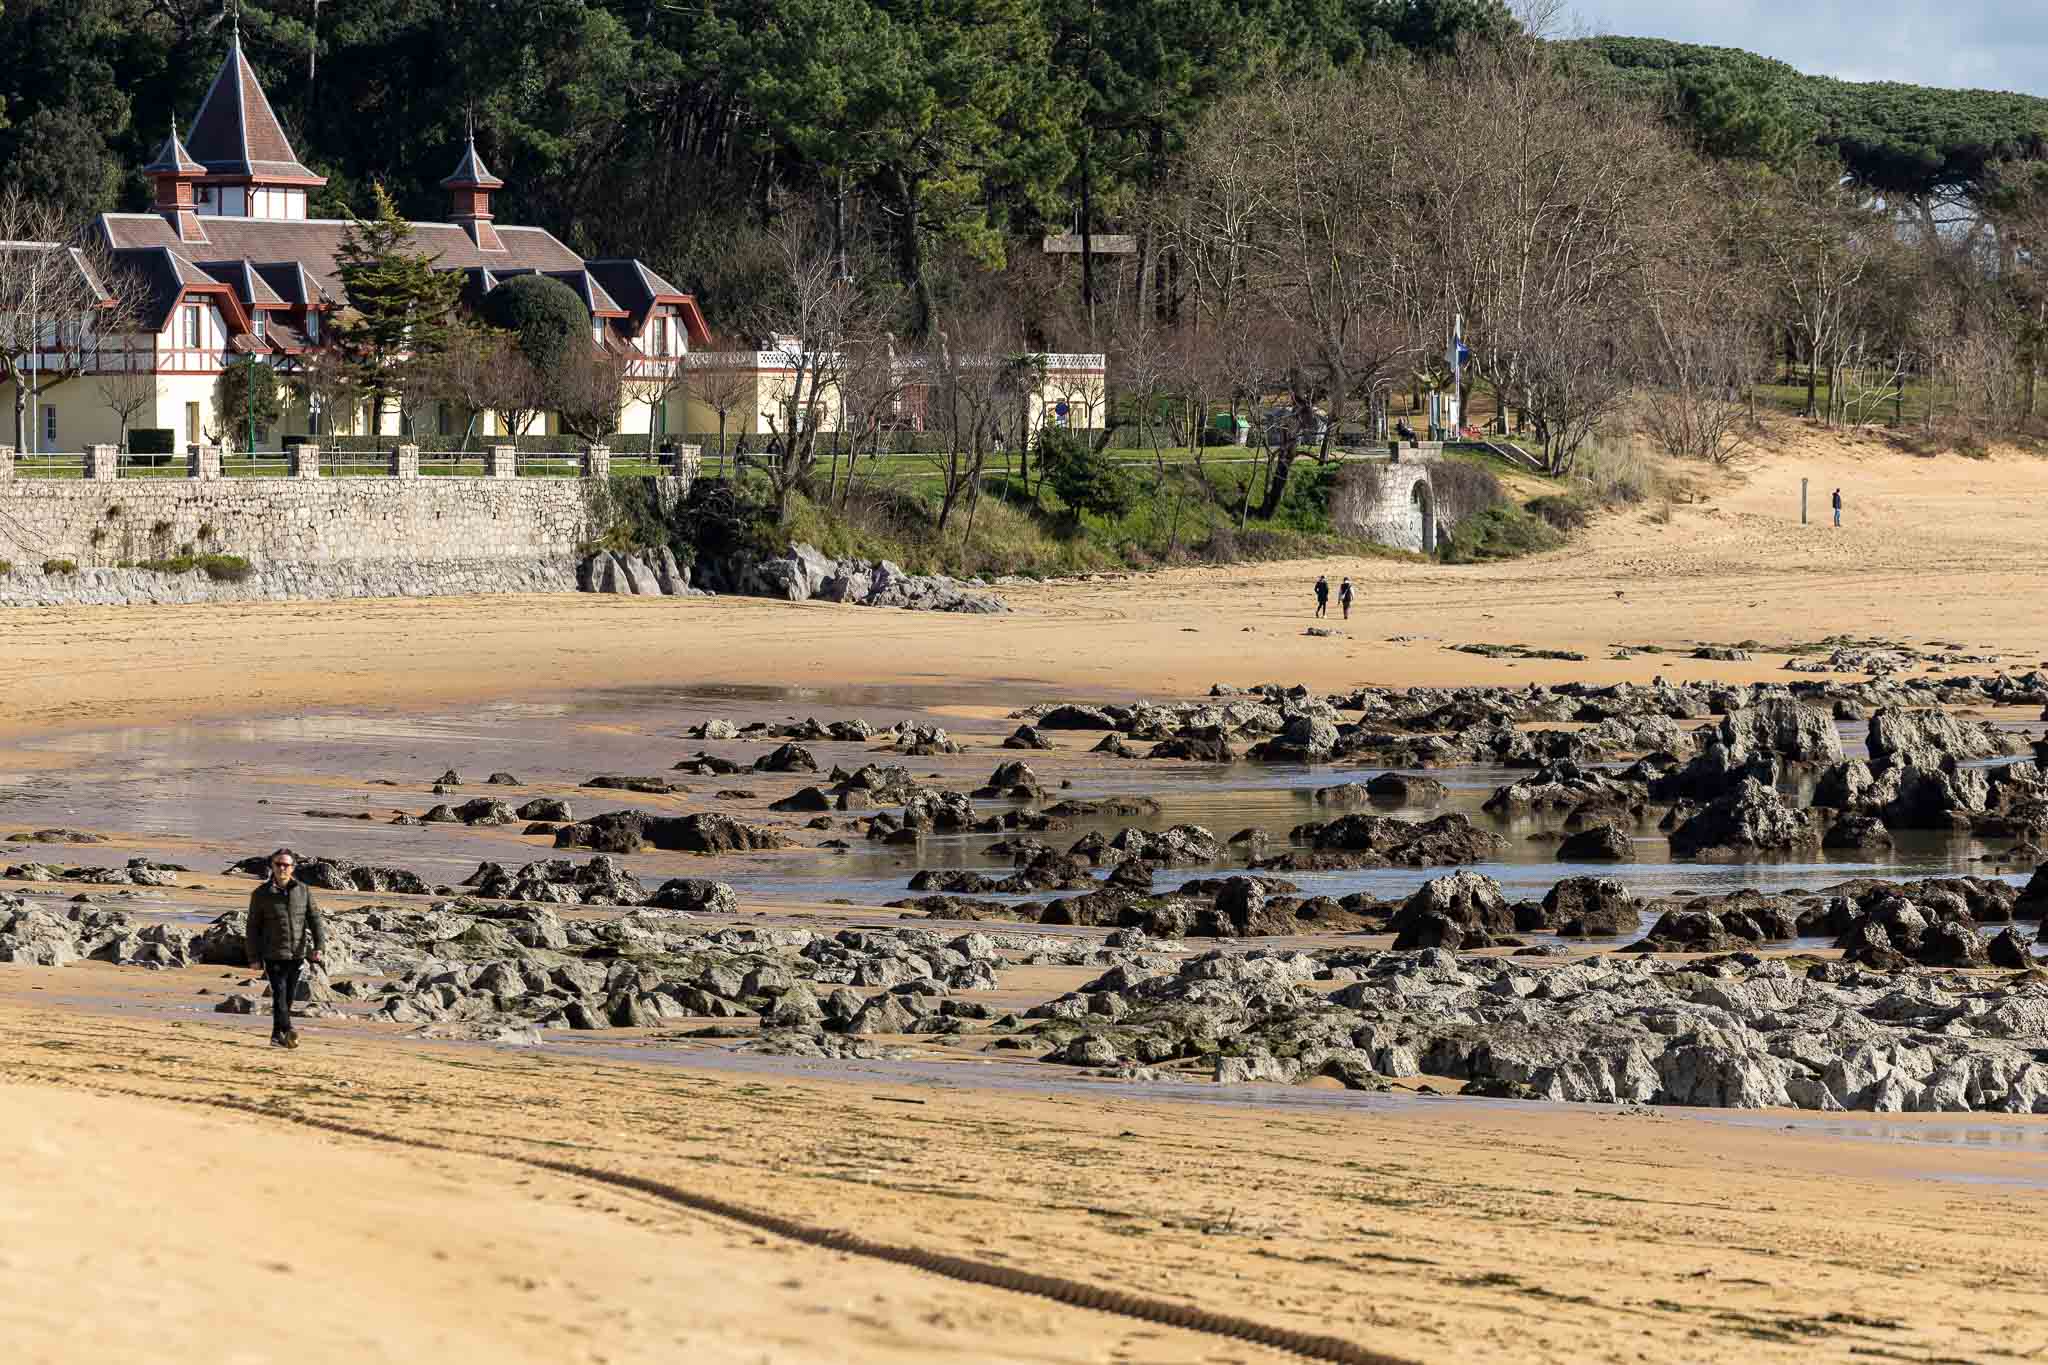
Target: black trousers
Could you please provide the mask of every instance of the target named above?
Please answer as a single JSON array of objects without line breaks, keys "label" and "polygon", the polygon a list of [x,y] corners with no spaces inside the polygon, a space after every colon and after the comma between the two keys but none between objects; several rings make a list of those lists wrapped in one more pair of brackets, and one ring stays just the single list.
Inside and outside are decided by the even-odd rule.
[{"label": "black trousers", "polygon": [[303,965],[303,959],[275,959],[266,961],[266,972],[272,997],[273,1037],[281,1036],[292,1031],[290,1008],[295,995]]}]

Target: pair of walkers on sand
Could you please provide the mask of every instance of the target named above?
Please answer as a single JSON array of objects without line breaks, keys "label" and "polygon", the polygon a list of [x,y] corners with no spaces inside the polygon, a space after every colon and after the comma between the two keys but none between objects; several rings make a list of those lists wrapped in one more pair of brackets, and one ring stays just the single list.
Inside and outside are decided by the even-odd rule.
[{"label": "pair of walkers on sand", "polygon": [[[1315,613],[1316,618],[1326,618],[1330,595],[1330,587],[1326,576],[1319,576],[1316,582],[1314,591],[1316,604]],[[1348,620],[1355,593],[1351,582],[1347,576],[1342,581],[1338,594],[1344,618]]]},{"label": "pair of walkers on sand", "polygon": [[290,1009],[306,966],[320,967],[327,942],[324,920],[309,886],[295,879],[296,857],[289,848],[280,848],[270,856],[268,878],[252,891],[246,925],[249,967],[266,975],[271,995],[273,1032],[271,1042],[275,1047],[298,1048],[298,1034],[292,1025]]},{"label": "pair of walkers on sand", "polygon": [[[1326,576],[1319,576],[1314,587],[1314,593],[1316,605],[1314,615],[1318,618],[1326,617],[1330,598],[1330,586]],[[1348,620],[1355,593],[1348,577],[1342,580],[1339,596],[1344,618]],[[1834,526],[1838,528],[1842,525],[1843,499],[1840,487],[1832,491],[1831,500]]]}]

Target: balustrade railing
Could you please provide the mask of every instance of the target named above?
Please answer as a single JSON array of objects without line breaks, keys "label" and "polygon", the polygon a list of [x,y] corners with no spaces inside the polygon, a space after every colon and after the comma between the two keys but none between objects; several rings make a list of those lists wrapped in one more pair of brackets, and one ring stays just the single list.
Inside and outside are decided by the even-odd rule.
[{"label": "balustrade railing", "polygon": [[701,466],[701,448],[692,444],[675,450],[615,458],[606,446],[531,452],[504,445],[469,452],[425,451],[408,444],[384,450],[330,450],[302,443],[277,452],[249,452],[198,442],[174,454],[127,452],[114,445],[96,445],[70,452],[22,452],[0,445],[0,481],[18,479],[109,481],[118,479],[209,480],[264,478],[420,478],[425,477],[518,478],[695,477]]}]

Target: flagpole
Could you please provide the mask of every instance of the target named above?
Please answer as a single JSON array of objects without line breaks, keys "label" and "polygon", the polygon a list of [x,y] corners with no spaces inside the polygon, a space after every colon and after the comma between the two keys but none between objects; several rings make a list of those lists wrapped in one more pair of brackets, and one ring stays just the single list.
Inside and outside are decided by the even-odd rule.
[{"label": "flagpole", "polygon": [[1454,440],[1463,425],[1462,396],[1462,321],[1461,314],[1454,313],[1451,347],[1453,366],[1453,393],[1454,416],[1453,422]]}]

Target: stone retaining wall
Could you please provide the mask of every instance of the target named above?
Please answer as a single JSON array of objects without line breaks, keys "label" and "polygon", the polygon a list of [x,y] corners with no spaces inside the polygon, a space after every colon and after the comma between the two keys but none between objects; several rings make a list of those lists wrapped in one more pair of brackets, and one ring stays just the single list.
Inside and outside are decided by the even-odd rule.
[{"label": "stone retaining wall", "polygon": [[241,583],[216,581],[201,571],[173,574],[134,569],[82,569],[74,573],[45,575],[35,566],[0,575],[0,606],[143,605],[274,600],[310,600],[574,591],[577,587],[577,560],[572,556],[542,559],[474,561],[442,560],[419,564],[391,561],[381,564],[275,565],[256,570]]},{"label": "stone retaining wall", "polygon": [[[312,461],[297,462],[292,477],[221,479],[213,460],[192,460],[193,477],[25,478],[0,467],[0,558],[11,566],[0,578],[0,604],[135,603],[575,590],[577,551],[605,532],[591,520],[590,477],[514,477],[510,459],[488,477],[416,477],[416,455],[407,447],[391,460],[395,477],[321,477]],[[171,558],[183,553],[239,555],[255,570],[241,583],[218,582],[201,573],[171,575],[113,566]],[[657,480],[664,498],[685,496],[691,470]],[[609,464],[601,448],[586,454],[585,467],[601,478]],[[69,561],[79,572],[43,572],[50,561]]]}]

